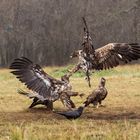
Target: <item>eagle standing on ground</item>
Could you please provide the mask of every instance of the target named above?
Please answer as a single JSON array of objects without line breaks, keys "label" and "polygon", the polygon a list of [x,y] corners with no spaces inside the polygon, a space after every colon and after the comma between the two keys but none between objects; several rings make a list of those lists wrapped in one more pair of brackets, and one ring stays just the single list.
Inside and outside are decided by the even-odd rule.
[{"label": "eagle standing on ground", "polygon": [[106,90],[105,85],[106,81],[105,78],[102,77],[100,81],[100,83],[98,87],[98,89],[94,90],[87,98],[85,102],[84,103],[86,108],[89,104],[92,104],[97,107],[98,107],[98,102],[101,107],[102,103],[101,105],[102,101],[102,99],[103,101],[106,97],[108,93],[107,88]]},{"label": "eagle standing on ground", "polygon": [[76,72],[80,69],[84,70],[86,74],[86,78],[88,81],[90,87],[90,79],[89,74],[90,70],[98,70],[109,69],[118,66],[119,64],[131,62],[133,60],[138,60],[140,57],[140,45],[137,43],[110,43],[100,48],[96,49],[95,50],[88,30],[88,28],[85,20],[83,17],[84,25],[85,23],[84,33],[84,37],[82,45],[82,49],[74,52],[71,56],[71,58],[76,57],[80,58],[78,63],[73,69],[69,71],[71,74]]},{"label": "eagle standing on ground", "polygon": [[[30,107],[32,107],[37,104],[40,103],[48,106],[48,104],[50,104],[59,99],[60,98],[63,104],[70,109],[71,108],[76,107],[70,98],[70,96],[68,99],[68,94],[66,97],[66,95],[68,92],[72,92],[71,89],[72,88],[70,84],[69,83],[69,79],[70,75],[67,74],[61,77],[61,80],[58,80],[52,77],[46,73],[45,72],[38,64],[33,64],[33,62],[27,58],[23,57],[13,60],[15,61],[11,64],[10,69],[12,69],[11,73],[15,75],[20,81],[26,85],[28,89],[33,91],[35,94],[33,98],[33,102]],[[27,94],[25,92],[21,91],[19,92],[23,94]],[[52,111],[52,104],[50,108]],[[31,95],[29,92],[28,96]],[[65,97],[62,96],[64,96],[65,94]]]}]

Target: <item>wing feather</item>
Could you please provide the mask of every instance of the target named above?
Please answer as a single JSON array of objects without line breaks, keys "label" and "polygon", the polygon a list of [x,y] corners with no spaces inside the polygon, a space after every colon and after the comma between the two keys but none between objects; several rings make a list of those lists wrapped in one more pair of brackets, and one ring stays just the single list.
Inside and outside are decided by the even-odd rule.
[{"label": "wing feather", "polygon": [[101,65],[102,63],[103,67],[103,68],[96,66],[98,67],[94,69],[98,69],[100,68],[100,70],[103,69],[107,69],[115,67],[121,63],[123,62],[126,63],[131,62],[133,60],[138,60],[140,57],[140,45],[136,43],[126,44],[128,43],[110,43],[100,48],[95,50],[95,55],[98,61],[98,65],[102,66]]},{"label": "wing feather", "polygon": [[[52,92],[54,84],[58,83],[59,84],[63,84],[62,82],[58,80],[53,78],[43,71],[39,65],[34,65],[33,62],[28,59],[24,57],[19,58],[15,59],[13,63],[11,64],[10,69],[12,69],[11,73],[15,75],[19,80],[27,86],[27,88],[37,93],[43,97],[45,100],[45,98],[53,100],[53,99],[55,96],[59,96],[57,94],[59,93],[55,92],[55,93]],[[52,97],[53,95],[54,97]]]}]

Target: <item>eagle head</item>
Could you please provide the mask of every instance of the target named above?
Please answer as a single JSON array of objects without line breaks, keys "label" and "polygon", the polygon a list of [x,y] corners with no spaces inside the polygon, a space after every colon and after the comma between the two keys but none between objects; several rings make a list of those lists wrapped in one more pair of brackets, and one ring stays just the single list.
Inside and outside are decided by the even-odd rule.
[{"label": "eagle head", "polygon": [[78,57],[83,55],[83,50],[76,50],[78,51],[74,51],[70,56],[70,58]]}]

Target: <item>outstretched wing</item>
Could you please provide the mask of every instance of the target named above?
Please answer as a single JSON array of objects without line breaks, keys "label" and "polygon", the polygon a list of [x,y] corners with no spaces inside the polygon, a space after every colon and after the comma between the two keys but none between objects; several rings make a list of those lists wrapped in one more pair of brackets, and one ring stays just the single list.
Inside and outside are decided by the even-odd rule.
[{"label": "outstretched wing", "polygon": [[[110,43],[106,45],[105,46],[95,50],[95,54],[97,62],[97,66],[95,63],[96,66],[95,69],[99,70],[112,68],[117,66],[118,65],[122,62],[127,63],[133,60],[136,60],[140,58],[140,45],[136,43],[131,44],[123,43]],[[94,65],[94,62],[93,63]]]},{"label": "outstretched wing", "polygon": [[83,21],[85,26],[84,29],[84,34],[82,46],[83,46],[83,50],[86,54],[86,56],[89,56],[90,54],[94,54],[94,50],[95,52],[93,45],[91,37],[90,38],[88,27],[85,19],[83,16]]},{"label": "outstretched wing", "polygon": [[28,59],[24,57],[19,58],[15,59],[13,63],[11,64],[10,69],[12,69],[14,70],[10,72],[15,75],[16,75],[16,79],[17,78],[23,83],[27,86],[27,88],[39,94],[39,95],[45,99],[54,100],[55,97],[59,98],[58,97],[58,93],[56,92],[51,92],[53,91],[56,84],[62,84],[62,82],[58,80],[57,80],[50,76],[42,70],[40,66],[36,64],[34,66],[33,62]]}]

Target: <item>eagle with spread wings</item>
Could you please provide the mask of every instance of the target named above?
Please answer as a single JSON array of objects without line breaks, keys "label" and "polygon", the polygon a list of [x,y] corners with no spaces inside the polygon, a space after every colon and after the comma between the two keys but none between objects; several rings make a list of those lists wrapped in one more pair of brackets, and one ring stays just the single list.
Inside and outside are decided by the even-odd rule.
[{"label": "eagle with spread wings", "polygon": [[88,80],[89,86],[91,86],[90,82],[90,78],[89,73],[91,70],[104,70],[112,68],[118,66],[118,65],[123,63],[127,63],[133,60],[138,60],[140,57],[140,45],[137,43],[110,43],[104,46],[97,49],[94,48],[89,32],[86,22],[85,18],[83,18],[84,24],[85,24],[84,31],[84,36],[81,50],[78,50],[73,53],[72,52],[71,58],[76,57],[80,58],[78,63],[73,69],[69,71],[71,74],[76,72],[80,69],[84,70],[86,74],[86,79]]},{"label": "eagle with spread wings", "polygon": [[[53,102],[59,99],[61,100],[64,105],[70,109],[71,108],[75,108],[75,106],[73,102],[70,98],[70,96],[75,96],[78,95],[76,92],[72,92],[71,90],[72,88],[70,84],[69,83],[69,79],[70,75],[68,74],[65,75],[61,77],[61,80],[58,80],[54,78],[49,75],[37,64],[33,64],[33,62],[27,58],[23,57],[13,60],[15,61],[11,64],[10,69],[12,69],[11,73],[15,75],[19,80],[20,81],[25,84],[28,89],[33,91],[33,93],[34,93],[32,97],[34,100],[34,98],[38,100],[36,101],[35,99],[35,105],[39,100],[39,103],[47,105],[48,101]],[[26,95],[30,97],[31,94]],[[22,92],[23,94],[23,91]],[[69,94],[70,92],[70,95]]]}]

